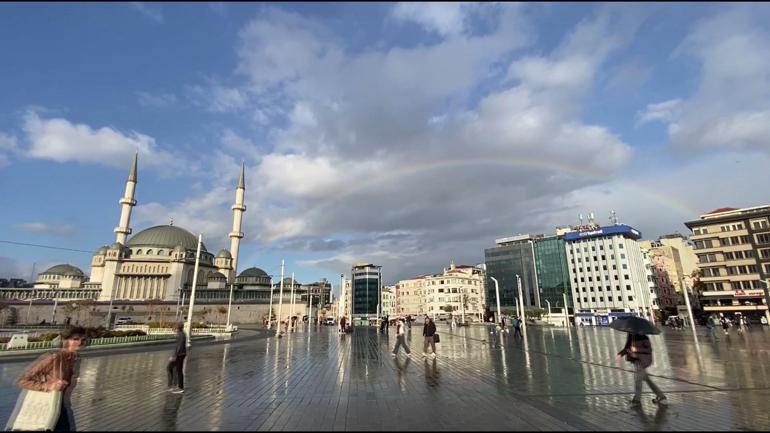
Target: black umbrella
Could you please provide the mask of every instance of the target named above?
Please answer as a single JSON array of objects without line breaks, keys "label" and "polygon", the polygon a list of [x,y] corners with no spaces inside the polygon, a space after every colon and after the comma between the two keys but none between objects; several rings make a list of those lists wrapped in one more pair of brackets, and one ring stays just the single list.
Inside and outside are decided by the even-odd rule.
[{"label": "black umbrella", "polygon": [[616,330],[634,334],[649,335],[659,334],[661,331],[651,322],[643,318],[632,316],[615,319],[610,325],[610,327]]}]

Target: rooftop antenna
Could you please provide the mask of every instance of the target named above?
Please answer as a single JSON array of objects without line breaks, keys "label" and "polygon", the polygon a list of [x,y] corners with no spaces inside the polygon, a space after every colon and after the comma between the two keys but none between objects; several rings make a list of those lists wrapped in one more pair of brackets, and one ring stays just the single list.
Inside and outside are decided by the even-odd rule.
[{"label": "rooftop antenna", "polygon": [[589,223],[593,225],[594,223],[594,213],[592,212],[590,212],[588,218]]},{"label": "rooftop antenna", "polygon": [[171,218],[170,216],[170,221],[169,225],[172,226],[173,226],[174,221],[172,216]]},{"label": "rooftop antenna", "polygon": [[583,223],[583,216],[581,212],[579,215],[580,226],[581,225],[582,227]]},{"label": "rooftop antenna", "polygon": [[618,219],[615,211],[613,209],[611,212],[610,221],[615,225],[619,224],[618,223]]}]

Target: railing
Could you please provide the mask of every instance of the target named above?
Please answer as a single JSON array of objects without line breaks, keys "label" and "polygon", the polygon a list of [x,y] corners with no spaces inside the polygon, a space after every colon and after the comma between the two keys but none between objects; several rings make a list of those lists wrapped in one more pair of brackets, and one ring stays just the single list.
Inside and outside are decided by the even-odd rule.
[{"label": "railing", "polygon": [[[175,329],[170,327],[162,328],[151,328],[147,325],[114,325],[114,330],[124,331],[133,330],[140,330],[149,335],[167,335],[175,333]],[[208,335],[229,333],[232,331],[237,331],[238,327],[234,325],[231,325],[231,331],[226,328],[228,327],[221,325],[216,325],[205,328],[192,328],[192,335]]]},{"label": "railing", "polygon": [[[88,341],[88,346],[98,346],[114,344],[119,344],[136,342],[151,341],[170,339],[169,335],[146,335],[144,336],[107,337],[103,338],[95,338]],[[21,350],[51,349],[59,346],[60,342],[51,341],[28,342],[25,347],[11,349],[7,349],[7,343],[0,343],[0,351],[13,350]]]}]

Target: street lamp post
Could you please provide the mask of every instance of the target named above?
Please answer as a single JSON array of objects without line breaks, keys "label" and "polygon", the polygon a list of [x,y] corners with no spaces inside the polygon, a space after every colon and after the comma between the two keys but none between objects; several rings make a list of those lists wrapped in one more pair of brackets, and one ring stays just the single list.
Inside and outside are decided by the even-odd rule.
[{"label": "street lamp post", "polygon": [[292,332],[294,332],[294,325],[293,320],[295,309],[295,289],[294,272],[292,272],[291,281],[291,293],[290,297],[291,301],[290,314],[289,323],[291,327]]},{"label": "street lamp post", "polygon": [[568,306],[566,294],[566,293],[567,292],[563,293],[564,306],[565,312],[565,326],[568,327],[569,327],[569,323]]},{"label": "street lamp post", "polygon": [[496,303],[497,307],[496,316],[496,322],[500,323],[501,313],[499,289],[499,285],[498,282],[496,278],[490,276],[490,279],[495,283],[496,297]]},{"label": "street lamp post", "polygon": [[284,277],[284,261],[282,258],[281,267],[281,271],[279,297],[279,311],[277,317],[277,321],[276,336],[279,337],[280,335],[281,322],[282,312],[283,295]]},{"label": "street lamp post", "polygon": [[693,336],[696,336],[696,332],[694,320],[690,302],[689,297],[689,290],[683,277],[681,281],[682,283],[682,287],[684,292],[684,296],[688,313],[690,323],[692,328]]},{"label": "street lamp post", "polygon": [[274,287],[272,283],[272,275],[269,276],[270,280],[270,297],[269,304],[268,317],[268,321],[267,330],[271,329],[272,320],[271,315],[272,311],[273,293]]},{"label": "street lamp post", "polygon": [[52,319],[51,323],[55,325],[56,311],[58,304],[58,297],[55,296],[54,299],[54,303],[52,315]]},{"label": "street lamp post", "polygon": [[226,327],[226,331],[227,331],[231,330],[230,325],[231,309],[233,296],[234,280],[231,284],[229,297],[228,306],[227,320]]},{"label": "street lamp post", "polygon": [[526,321],[524,305],[523,300],[523,296],[520,276],[518,274],[516,275],[517,281],[518,290],[519,298],[519,302],[521,306],[522,320],[522,327],[525,332],[526,330]]},{"label": "street lamp post", "polygon": [[188,317],[186,326],[187,336],[187,346],[190,347],[191,345],[191,340],[192,322],[196,290],[199,265],[200,254],[202,241],[202,234],[199,234],[197,247],[196,254],[196,258],[191,292],[191,296],[189,302]]},{"label": "street lamp post", "polygon": [[551,305],[550,302],[547,299],[545,300],[548,306],[548,320],[550,324]]},{"label": "street lamp post", "polygon": [[770,294],[768,290],[770,287],[770,279],[766,279],[768,280],[760,280],[760,282],[764,284],[764,293],[766,310],[765,311],[765,316],[768,324],[770,324]]}]

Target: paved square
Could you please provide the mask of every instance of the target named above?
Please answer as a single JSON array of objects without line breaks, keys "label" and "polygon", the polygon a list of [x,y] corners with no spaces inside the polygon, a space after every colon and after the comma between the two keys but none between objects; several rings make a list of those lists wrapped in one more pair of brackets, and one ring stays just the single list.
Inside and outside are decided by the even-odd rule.
[{"label": "paved square", "polygon": [[[770,430],[770,330],[756,327],[746,334],[721,335],[716,343],[702,335],[696,347],[689,331],[666,330],[666,335],[652,337],[654,350],[653,379],[667,394],[671,406],[662,410],[650,402],[652,395],[646,387],[642,409],[634,410],[627,405],[633,390],[633,377],[630,366],[613,358],[625,341],[625,335],[607,328],[528,328],[524,342],[505,334],[503,349],[491,347],[487,327],[477,326],[455,329],[439,324],[438,359],[422,358],[421,326],[412,327],[408,340],[413,353],[410,360],[402,352],[396,360],[389,355],[395,342],[394,328],[387,336],[363,327],[349,335],[339,336],[332,326],[298,332],[282,339],[245,329],[233,342],[195,345],[187,358],[185,395],[167,394],[165,364],[171,348],[139,348],[126,352],[85,354],[73,403],[79,430],[587,430]],[[0,422],[5,423],[19,394],[13,383],[29,361],[0,361]]]}]

